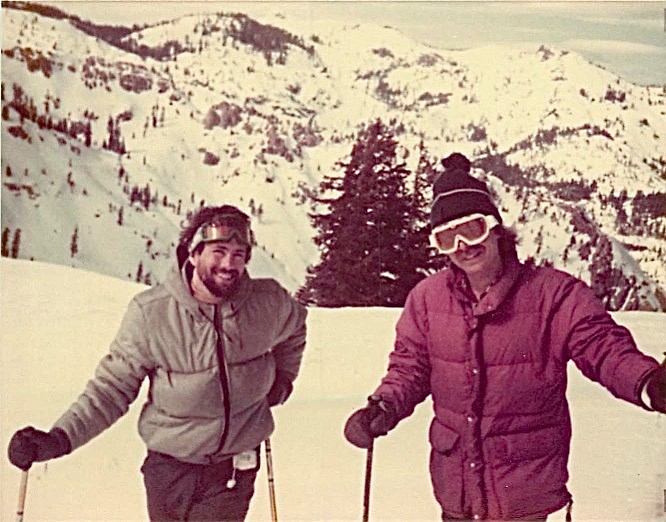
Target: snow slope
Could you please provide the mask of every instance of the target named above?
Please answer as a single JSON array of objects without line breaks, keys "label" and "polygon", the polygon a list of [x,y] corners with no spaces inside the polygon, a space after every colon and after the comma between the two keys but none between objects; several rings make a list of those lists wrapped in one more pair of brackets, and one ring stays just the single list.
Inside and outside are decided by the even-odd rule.
[{"label": "snow slope", "polygon": [[[278,513],[281,521],[345,521],[361,519],[365,453],[346,443],[341,432],[346,416],[362,405],[384,372],[399,309],[310,309],[308,343],[301,374],[290,402],[276,410],[277,429],[272,438]],[[28,424],[46,430],[79,394],[99,359],[104,355],[130,298],[145,286],[67,267],[2,258],[0,265],[1,311],[0,408],[1,447],[4,452],[12,432]],[[615,400],[604,389],[585,380],[575,368],[571,368],[569,389],[574,431],[570,469],[570,486],[575,498],[574,521],[663,521],[666,480],[666,417]],[[140,466],[145,451],[136,431],[139,403],[122,420],[85,446],[60,460],[34,466],[30,473],[25,521],[146,521]],[[371,521],[436,521],[439,512],[429,485],[427,428],[431,413],[427,402],[386,437],[376,442],[371,499]],[[666,315],[646,312],[620,312],[613,316],[632,331],[643,351],[660,358],[666,336]],[[0,520],[12,520],[15,510],[20,473],[3,458],[0,463]],[[270,521],[265,466],[261,470],[248,522]],[[551,521],[565,520],[562,512],[550,516]],[[138,402],[145,398],[144,388]]]}]

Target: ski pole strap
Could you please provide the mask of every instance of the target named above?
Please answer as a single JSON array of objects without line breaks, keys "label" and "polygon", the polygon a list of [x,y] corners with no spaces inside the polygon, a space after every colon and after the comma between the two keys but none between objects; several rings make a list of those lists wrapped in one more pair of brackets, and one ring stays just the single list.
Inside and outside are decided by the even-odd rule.
[{"label": "ski pole strap", "polygon": [[572,517],[573,501],[572,499],[568,502],[566,510],[565,522],[572,522],[573,518]]}]

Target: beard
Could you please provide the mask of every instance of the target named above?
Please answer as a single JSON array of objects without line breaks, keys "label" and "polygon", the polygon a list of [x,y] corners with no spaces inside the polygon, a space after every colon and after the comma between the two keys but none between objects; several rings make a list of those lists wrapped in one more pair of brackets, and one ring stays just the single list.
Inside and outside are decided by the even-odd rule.
[{"label": "beard", "polygon": [[[220,298],[228,298],[236,294],[240,286],[241,278],[241,274],[239,271],[231,269],[230,270],[224,269],[212,273],[200,274],[200,279],[209,292],[214,296]],[[220,282],[215,276],[219,274],[224,274],[230,276],[229,278]]]}]

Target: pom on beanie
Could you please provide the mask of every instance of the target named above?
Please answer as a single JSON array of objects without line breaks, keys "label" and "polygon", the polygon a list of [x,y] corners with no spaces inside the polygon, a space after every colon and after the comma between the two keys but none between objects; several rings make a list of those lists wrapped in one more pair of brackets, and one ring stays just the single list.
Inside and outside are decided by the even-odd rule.
[{"label": "pom on beanie", "polygon": [[501,217],[486,184],[470,175],[471,163],[467,157],[460,153],[454,153],[442,160],[445,171],[435,180],[433,188],[433,201],[431,209],[430,222],[432,228],[453,220],[476,213],[495,216],[501,224]]},{"label": "pom on beanie", "polygon": [[441,162],[446,171],[462,170],[469,173],[471,169],[471,163],[467,157],[460,153],[454,153],[446,157]]}]

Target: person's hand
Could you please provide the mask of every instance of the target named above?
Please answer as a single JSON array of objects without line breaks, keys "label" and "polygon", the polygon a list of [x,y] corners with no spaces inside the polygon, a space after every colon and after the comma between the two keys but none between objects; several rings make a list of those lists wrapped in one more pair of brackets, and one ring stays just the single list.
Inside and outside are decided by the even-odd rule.
[{"label": "person's hand", "polygon": [[286,401],[293,391],[293,385],[291,379],[283,372],[278,371],[274,382],[268,393],[267,398],[269,406],[271,407],[282,404]]},{"label": "person's hand", "polygon": [[391,404],[378,397],[371,396],[367,406],[356,411],[350,416],[345,425],[344,431],[344,435],[347,440],[354,445],[360,448],[369,448],[374,438],[385,435],[396,425],[398,420],[395,410]]},{"label": "person's hand", "polygon": [[666,413],[666,367],[662,365],[659,369],[655,371],[649,379],[646,386],[646,391],[650,399],[651,405],[653,409],[662,413]]},{"label": "person's hand", "polygon": [[67,435],[63,430],[56,428],[48,432],[41,431],[29,426],[18,431],[12,436],[8,448],[8,457],[11,463],[17,467],[25,471],[29,469],[34,462],[41,462],[56,458],[71,452],[71,443]]}]

